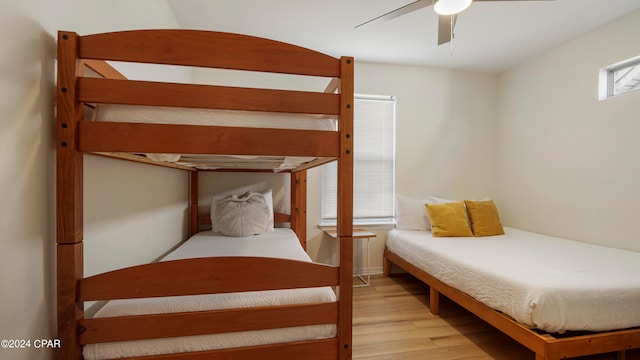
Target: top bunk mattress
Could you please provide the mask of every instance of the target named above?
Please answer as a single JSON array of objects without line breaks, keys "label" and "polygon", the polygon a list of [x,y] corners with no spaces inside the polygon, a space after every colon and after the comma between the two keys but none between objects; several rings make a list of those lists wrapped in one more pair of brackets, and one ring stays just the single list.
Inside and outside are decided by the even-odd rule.
[{"label": "top bunk mattress", "polygon": [[387,246],[389,250],[447,284],[462,291],[488,306],[510,316],[524,325],[549,332],[562,332],[570,330],[602,331],[640,326],[640,253],[562,239],[505,227],[505,235],[484,237],[433,237],[430,232],[391,229],[387,238]]},{"label": "top bunk mattress", "polygon": [[[270,112],[242,111],[209,109],[132,105],[108,104],[97,104],[91,115],[91,120],[96,121],[165,124],[243,127],[325,131],[337,131],[337,116],[301,114]],[[161,153],[149,153],[144,155],[153,161],[162,162],[168,162],[189,168],[197,168],[203,170],[232,169],[259,170],[270,170],[277,172],[294,170],[306,164],[310,164],[318,159],[313,157],[291,156],[251,156],[227,155],[204,155]],[[319,161],[319,165],[327,161]]]},{"label": "top bunk mattress", "polygon": [[[83,355],[85,359],[109,359],[121,357],[152,355],[257,345],[293,341],[327,338],[335,336],[336,328],[334,324],[238,332],[163,339],[157,339],[123,342],[92,344],[84,346]],[[332,302],[336,300],[335,292],[329,287],[309,288],[201,295],[119,300],[110,301],[96,313],[94,317],[106,317],[226,309],[291,304]],[[251,256],[289,259],[310,262],[311,260],[300,244],[294,232],[289,229],[277,228],[259,235],[247,237],[227,237],[215,232],[207,231],[196,234],[162,259],[163,261],[202,257],[237,256]],[[256,274],[255,276],[268,276],[268,274]]]},{"label": "top bunk mattress", "polygon": [[314,130],[337,131],[337,117],[325,115],[301,114],[268,112],[245,111],[168,107],[131,105],[107,104],[97,104],[92,116],[93,120],[100,121],[169,124],[224,126],[263,128],[273,128],[307,130]]}]

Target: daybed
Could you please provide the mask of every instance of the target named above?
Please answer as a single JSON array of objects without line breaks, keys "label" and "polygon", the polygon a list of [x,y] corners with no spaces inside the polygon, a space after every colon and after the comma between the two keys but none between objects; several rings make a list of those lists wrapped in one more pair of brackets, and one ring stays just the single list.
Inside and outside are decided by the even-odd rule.
[{"label": "daybed", "polygon": [[431,231],[394,229],[389,232],[384,257],[385,274],[390,275],[391,264],[397,265],[430,286],[429,307],[433,314],[439,313],[439,294],[443,294],[535,352],[537,360],[553,360],[599,353],[618,351],[619,357],[624,359],[625,349],[640,348],[640,253],[562,239],[505,227],[503,235],[476,237],[434,237]]},{"label": "daybed", "polygon": [[[84,345],[128,341],[162,341],[166,338],[185,337],[247,337],[247,332],[278,331],[300,326],[329,327],[322,336],[237,343],[198,348],[195,352],[172,348],[169,355],[153,355],[152,359],[295,359],[351,359],[352,232],[353,58],[335,58],[293,45],[244,35],[190,30],[140,30],[80,36],[72,32],[60,31],[58,39],[57,131],[57,292],[59,359],[81,359]],[[329,161],[338,161],[338,227],[340,254],[338,267],[313,263],[301,255],[216,253],[196,258],[182,253],[205,234],[198,234],[201,222],[208,222],[209,214],[198,214],[198,173],[202,171],[291,171],[291,216],[275,215],[275,222],[290,222],[292,232],[285,236],[304,252],[306,224],[306,169]],[[185,170],[190,172],[190,231],[193,237],[163,261],[118,270],[85,278],[83,274],[83,156],[88,153]],[[316,92],[169,83],[128,80],[106,61],[119,61],[216,68],[327,78],[327,87]],[[162,302],[168,298],[233,297],[247,300],[249,293],[315,291],[325,292],[333,286],[337,295],[300,302],[249,304],[243,307],[169,309],[158,314],[111,316],[109,309],[122,303],[143,301]],[[288,117],[323,119],[331,117],[330,129],[282,124],[279,118],[268,117],[266,122],[238,122],[237,117],[247,114],[286,113]],[[182,108],[196,109],[198,114],[209,111],[239,111],[231,122],[183,122],[168,114]],[[98,116],[114,104],[143,106],[152,112],[152,119],[125,118],[122,112],[112,118]],[[84,319],[84,301],[111,301],[96,318]],[[95,109],[96,117],[84,116],[87,105]]]}]

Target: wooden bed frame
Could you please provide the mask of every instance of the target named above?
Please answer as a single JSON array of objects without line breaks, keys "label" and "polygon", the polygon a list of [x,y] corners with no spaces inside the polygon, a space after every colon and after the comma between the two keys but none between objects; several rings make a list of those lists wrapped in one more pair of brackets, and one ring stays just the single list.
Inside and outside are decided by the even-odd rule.
[{"label": "wooden bed frame", "polygon": [[[58,38],[57,128],[57,207],[57,304],[58,336],[62,345],[58,352],[58,359],[82,359],[82,344],[159,338],[332,323],[337,325],[337,337],[327,339],[157,356],[152,359],[351,359],[352,305],[353,78],[354,62],[352,57],[335,58],[290,44],[238,34],[187,30],[140,30],[81,36],[72,32],[60,31]],[[292,217],[275,221],[288,220],[304,246],[306,235],[306,168],[334,159],[338,164],[338,205],[339,265],[335,266],[278,259],[232,257],[170,261],[127,268],[85,278],[83,272],[83,153],[92,153],[146,163],[154,163],[136,153],[166,153],[295,156],[316,157],[324,160],[291,171]],[[85,104],[108,103],[337,115],[339,131],[322,131],[232,127],[100,122],[83,120]],[[338,300],[332,303],[298,305],[94,319],[84,319],[84,301],[312,287],[335,286]],[[329,85],[324,91],[310,92],[166,83],[128,80],[105,61],[122,61],[280,73],[328,78]],[[191,171],[190,232],[198,232],[197,198],[198,169],[164,163],[160,165]],[[226,276],[215,280],[206,275],[212,267]],[[86,66],[103,78],[83,77]],[[274,273],[268,280],[255,273]]]},{"label": "wooden bed frame", "polygon": [[555,360],[588,355],[611,352],[616,352],[619,360],[625,360],[625,350],[629,349],[640,348],[640,328],[566,336],[557,336],[532,330],[516,321],[510,317],[485,305],[463,292],[442,282],[423,270],[408,262],[398,255],[385,248],[383,266],[385,275],[389,277],[392,263],[416,277],[430,287],[429,304],[430,312],[436,316],[439,311],[439,294],[444,295],[534,352],[537,360]]}]

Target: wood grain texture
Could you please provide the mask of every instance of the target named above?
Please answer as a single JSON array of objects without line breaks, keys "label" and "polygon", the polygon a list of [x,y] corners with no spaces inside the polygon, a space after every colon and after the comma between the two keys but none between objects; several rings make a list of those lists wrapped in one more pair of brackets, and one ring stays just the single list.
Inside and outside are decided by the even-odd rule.
[{"label": "wood grain texture", "polygon": [[189,187],[189,208],[190,206],[189,221],[190,224],[189,229],[189,235],[191,236],[195,235],[198,231],[198,210],[199,188],[199,174],[196,170],[195,172],[189,172],[189,178],[190,182]]},{"label": "wood grain texture", "polygon": [[57,324],[58,332],[57,337],[61,342],[61,347],[58,352],[59,359],[81,359],[82,348],[78,341],[80,333],[77,323],[84,318],[84,311],[83,306],[76,301],[77,295],[77,284],[83,275],[83,243],[63,243],[56,246],[57,265],[56,272]]},{"label": "wood grain texture", "polygon": [[[286,223],[291,222],[291,215],[278,212],[274,212],[274,223]],[[211,217],[209,213],[204,213],[206,214],[201,214],[197,216],[197,219],[198,225],[207,225],[211,228]]]},{"label": "wood grain texture", "polygon": [[122,152],[212,154],[294,156],[327,157],[336,157],[338,152],[339,133],[331,131],[322,131],[256,128],[243,128],[220,126],[174,125],[164,124],[129,123],[79,121],[79,150],[87,152]]},{"label": "wood grain texture", "polygon": [[193,30],[138,30],[89,35],[81,38],[80,54],[82,58],[192,66],[281,73],[330,77],[339,77],[339,63],[337,59],[321,53],[294,45],[246,35]]},{"label": "wood grain texture", "polygon": [[82,61],[83,64],[97,74],[104,78],[113,79],[117,79],[126,80],[127,78],[121,73],[105,61],[102,60],[86,59]]},{"label": "wood grain texture", "polygon": [[241,257],[215,257],[213,258],[196,258],[176,260],[148,264],[116,270],[82,279],[78,285],[78,300],[86,301],[188,295],[239,292],[329,286],[338,286],[338,268],[329,265],[277,258]]},{"label": "wood grain texture", "polygon": [[305,171],[293,172],[290,177],[291,181],[291,195],[290,193],[291,201],[290,207],[291,211],[291,228],[297,235],[303,248],[306,250],[307,230],[307,172]]},{"label": "wood grain texture", "polygon": [[166,106],[192,108],[254,111],[309,114],[338,115],[339,111],[339,96],[335,94],[318,92],[246,88],[224,86],[202,85],[111,79],[89,78],[79,78],[78,83],[78,96],[80,101],[95,103],[107,103],[133,105]]},{"label": "wood grain texture", "polygon": [[640,328],[599,333],[576,334],[570,332],[561,336],[537,332],[528,328],[505,315],[490,308],[464,293],[444,283],[406,261],[385,248],[384,257],[435,289],[441,294],[452,300],[532,351],[541,359],[551,360],[617,351],[629,349],[640,348]]},{"label": "wood grain texture", "polygon": [[75,82],[76,76],[82,75],[82,67],[76,56],[78,49],[78,34],[59,32],[58,37],[58,65],[56,139],[56,239],[57,245],[56,249],[57,329],[62,345],[58,352],[60,359],[81,359],[81,348],[78,342],[78,333],[77,322],[84,317],[84,308],[76,303],[77,291],[76,282],[83,277],[83,158],[81,153],[77,152],[77,121],[83,117],[83,106],[75,102]]},{"label": "wood grain texture", "polygon": [[[80,37],[73,32],[60,32],[58,53],[58,129],[59,168],[57,197],[58,228],[58,310],[59,335],[64,346],[57,354],[60,359],[81,359],[79,336],[80,324],[92,329],[84,335],[91,338],[94,330],[102,334],[92,340],[127,333],[162,335],[172,331],[222,331],[223,325],[238,329],[260,326],[267,328],[328,321],[338,323],[337,338],[231,349],[157,356],[153,359],[291,359],[330,360],[351,358],[351,316],[352,272],[351,237],[353,170],[353,58],[339,59],[297,46],[251,36],[214,32],[183,30],[144,30],[99,34]],[[140,153],[162,153],[318,157],[315,161],[303,165],[294,172],[339,159],[339,199],[341,255],[339,267],[277,259],[251,258],[190,259],[158,263],[123,269],[82,279],[82,152],[118,154],[114,157],[149,163]],[[77,301],[233,292],[334,285],[338,290],[339,301],[330,305],[306,305],[182,314],[168,317],[154,315],[140,320],[125,318],[94,321],[85,319]],[[200,126],[83,122],[84,103],[109,102],[129,104],[339,115],[339,131],[320,131]],[[112,60],[318,76],[331,78],[328,93],[162,83],[139,81],[124,82],[124,76],[106,62]],[[106,79],[82,78],[82,69],[86,67]],[[295,219],[299,230],[306,228],[304,220]],[[197,173],[192,173],[191,187],[197,187]],[[305,202],[297,193],[296,208]],[[288,217],[275,220],[293,221]],[[190,210],[195,213],[195,200]]]},{"label": "wood grain texture", "polygon": [[[388,276],[372,276],[371,287],[354,288],[353,315],[354,320],[353,331],[353,359],[370,360],[413,360],[418,359],[441,360],[530,360],[537,359],[534,353],[447,298],[442,299],[440,317],[428,312],[429,289],[421,280],[406,274]],[[573,360],[620,360],[617,353],[612,352],[604,354],[574,357]],[[629,350],[626,355],[627,360],[640,360],[640,350]]]},{"label": "wood grain texture", "polygon": [[340,152],[337,167],[337,232],[339,240],[340,287],[338,291],[340,306],[340,320],[338,330],[340,345],[339,360],[347,360],[352,358],[352,324],[353,240],[352,236],[353,230],[353,147],[354,138],[353,109],[354,93],[353,82],[355,65],[353,58],[343,56],[340,60],[340,97],[341,101],[339,127],[340,142],[339,146]]},{"label": "wood grain texture", "polygon": [[337,323],[338,306],[336,302],[331,303],[305,304],[252,308],[177,313],[165,314],[87,319],[80,321],[80,325],[84,330],[80,337],[80,343],[85,344],[173,337],[268,329],[326,324],[333,324]]},{"label": "wood grain texture", "polygon": [[83,238],[83,161],[82,154],[76,151],[78,147],[77,124],[82,119],[84,112],[84,107],[76,101],[76,77],[83,75],[83,68],[76,57],[78,42],[77,34],[60,32],[58,42],[58,64],[56,135],[56,220],[57,224],[56,239],[57,243],[72,243],[81,242]]},{"label": "wood grain texture", "polygon": [[287,223],[292,221],[291,219],[291,215],[278,212],[274,212],[274,223]]}]

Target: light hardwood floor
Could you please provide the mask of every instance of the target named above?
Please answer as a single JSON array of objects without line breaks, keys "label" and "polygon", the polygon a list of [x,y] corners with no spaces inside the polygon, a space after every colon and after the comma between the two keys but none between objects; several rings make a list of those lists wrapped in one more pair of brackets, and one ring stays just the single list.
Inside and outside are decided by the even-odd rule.
[{"label": "light hardwood floor", "polygon": [[[368,360],[407,360],[411,359],[446,360],[535,360],[534,354],[530,351],[454,303],[441,296],[440,315],[436,316],[429,313],[427,304],[428,298],[428,287],[408,274],[388,277],[380,276],[372,276],[371,286],[355,288],[353,298],[353,358]],[[615,354],[604,354],[596,356],[575,358],[575,360],[616,360]],[[627,351],[626,360],[640,360],[640,351]]]}]

